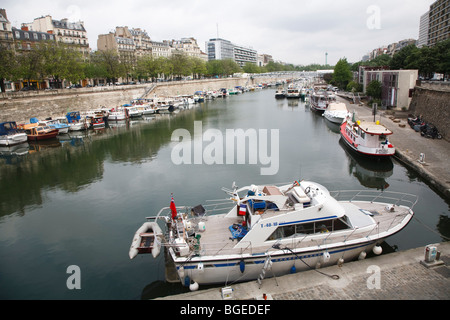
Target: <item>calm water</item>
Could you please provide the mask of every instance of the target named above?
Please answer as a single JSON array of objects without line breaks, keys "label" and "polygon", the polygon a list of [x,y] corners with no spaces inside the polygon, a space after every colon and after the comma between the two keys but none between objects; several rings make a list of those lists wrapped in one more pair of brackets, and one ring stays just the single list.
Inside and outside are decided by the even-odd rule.
[{"label": "calm water", "polygon": [[[161,207],[168,206],[172,192],[177,205],[198,205],[208,199],[218,199],[227,197],[220,187],[230,187],[234,180],[240,187],[248,184],[290,182],[296,179],[309,179],[325,185],[329,190],[348,189],[383,189],[416,194],[420,199],[415,207],[416,217],[404,230],[388,239],[389,246],[403,250],[442,241],[450,236],[449,215],[449,204],[414,173],[394,160],[375,164],[350,155],[340,142],[337,127],[330,124],[299,101],[275,100],[273,88],[203,103],[196,108],[164,116],[159,116],[108,128],[102,131],[85,133],[71,139],[61,139],[51,143],[31,145],[28,154],[18,157],[4,157],[0,159],[0,299],[141,299],[183,290],[180,285],[164,284],[164,255],[155,260],[150,255],[129,259],[128,252],[134,232],[144,221],[146,216],[155,215]],[[275,175],[261,175],[261,160],[256,164],[231,164],[187,164],[175,165],[171,157],[172,151],[180,142],[170,140],[175,129],[188,129],[194,140],[194,121],[201,121],[203,131],[216,128],[225,137],[226,129],[279,130],[279,169]],[[70,265],[79,266],[81,273],[81,289],[68,290],[66,283],[71,274],[66,272]],[[203,148],[210,144],[204,140]]]}]

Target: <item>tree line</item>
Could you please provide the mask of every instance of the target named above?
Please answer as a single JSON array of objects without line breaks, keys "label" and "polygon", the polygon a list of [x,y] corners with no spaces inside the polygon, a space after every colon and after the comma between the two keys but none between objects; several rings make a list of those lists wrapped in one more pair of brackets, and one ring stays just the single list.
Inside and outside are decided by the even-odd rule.
[{"label": "tree line", "polygon": [[114,51],[94,51],[87,57],[83,57],[82,53],[73,48],[62,43],[44,42],[28,50],[23,50],[18,53],[11,49],[0,47],[0,80],[1,92],[5,91],[4,81],[17,81],[21,80],[30,84],[32,80],[40,82],[47,79],[51,79],[52,86],[59,89],[63,84],[64,80],[77,84],[82,80],[89,79],[96,83],[105,78],[107,83],[115,83],[120,78],[126,80],[123,82],[139,81],[178,80],[189,76],[195,79],[207,77],[226,77],[235,73],[260,73],[282,71],[312,71],[330,68],[330,66],[314,64],[306,66],[296,66],[292,64],[285,64],[271,61],[264,68],[252,63],[248,63],[241,67],[231,59],[206,61],[199,58],[189,56],[181,51],[176,51],[169,57],[154,57],[149,55],[136,58],[134,55],[120,55]]}]

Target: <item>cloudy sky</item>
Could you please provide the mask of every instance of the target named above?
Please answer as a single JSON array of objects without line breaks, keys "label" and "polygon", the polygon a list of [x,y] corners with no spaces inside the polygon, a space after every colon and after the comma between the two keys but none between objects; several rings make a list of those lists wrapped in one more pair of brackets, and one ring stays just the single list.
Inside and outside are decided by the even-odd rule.
[{"label": "cloudy sky", "polygon": [[41,16],[51,15],[53,19],[60,20],[64,18],[75,21],[84,21],[91,49],[97,50],[97,36],[114,30],[116,26],[125,26],[144,29],[154,41],[158,41],[194,37],[204,52],[206,40],[219,36],[241,46],[251,47],[261,53],[271,54],[274,59],[298,65],[307,65],[313,63],[325,64],[325,52],[328,52],[328,64],[334,65],[339,59],[345,57],[351,62],[360,61],[363,55],[375,48],[409,38],[418,39],[420,16],[426,12],[435,0],[307,0],[164,0],[94,0],[71,0],[67,1],[53,0],[2,0],[1,7],[6,9],[8,17],[13,26],[20,28],[21,23],[30,22]]}]

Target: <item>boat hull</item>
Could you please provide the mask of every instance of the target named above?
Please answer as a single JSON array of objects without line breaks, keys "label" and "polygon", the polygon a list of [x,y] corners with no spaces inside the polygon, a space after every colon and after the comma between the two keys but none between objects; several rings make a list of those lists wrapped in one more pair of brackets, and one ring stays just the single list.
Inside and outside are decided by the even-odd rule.
[{"label": "boat hull", "polygon": [[[179,262],[181,263],[174,262],[181,284],[188,285],[192,280],[201,285],[220,284],[256,280],[260,278],[267,256],[263,254],[242,258],[215,260],[208,261],[205,256],[200,259],[193,258],[187,263]],[[344,245],[326,250],[322,249],[294,253],[284,250],[277,253],[271,253],[270,260],[273,263],[270,269],[265,270],[265,278],[276,276],[280,276],[295,272],[299,272],[338,264],[342,258],[342,263],[354,260],[360,256],[361,252],[369,253],[376,246],[378,242],[371,241],[363,243],[360,243],[352,246]]]},{"label": "boat hull", "polygon": [[19,133],[17,134],[0,136],[0,146],[11,146],[20,144],[27,141],[27,135],[24,133]]},{"label": "boat hull", "polygon": [[36,135],[30,134],[28,136],[28,140],[31,141],[38,141],[51,139],[56,138],[59,132],[56,129],[48,133]]}]

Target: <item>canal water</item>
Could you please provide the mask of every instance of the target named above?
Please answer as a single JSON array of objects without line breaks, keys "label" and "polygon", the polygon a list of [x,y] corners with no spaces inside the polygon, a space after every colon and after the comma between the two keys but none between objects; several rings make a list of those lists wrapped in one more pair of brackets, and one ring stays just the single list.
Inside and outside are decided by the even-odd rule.
[{"label": "canal water", "polygon": [[[234,180],[238,186],[263,183],[280,183],[303,179],[315,181],[332,190],[386,190],[416,194],[419,200],[415,207],[415,218],[404,230],[388,239],[385,247],[394,250],[404,250],[442,241],[450,235],[448,203],[413,172],[394,160],[378,162],[359,158],[349,153],[340,141],[338,129],[299,100],[275,100],[275,89],[265,89],[198,104],[195,108],[110,126],[103,130],[64,137],[50,142],[29,145],[20,156],[4,153],[0,162],[0,299],[145,299],[184,291],[180,284],[166,284],[163,254],[155,260],[149,255],[141,255],[130,261],[128,253],[132,238],[147,216],[153,216],[163,207],[169,206],[172,193],[177,206],[204,204],[207,199],[222,199],[227,197],[220,187],[230,188]],[[225,145],[227,133],[241,128],[258,140],[256,158],[251,156],[255,146],[250,143],[245,149],[232,152]],[[191,143],[173,133],[190,134]],[[238,161],[239,152],[247,153],[244,161]],[[262,168],[270,168],[272,174],[262,174]],[[209,138],[201,133],[210,132]],[[215,148],[211,151],[213,139]]]}]

